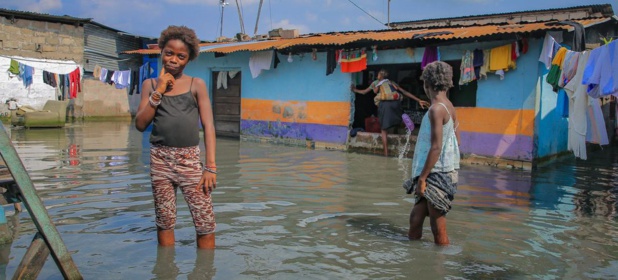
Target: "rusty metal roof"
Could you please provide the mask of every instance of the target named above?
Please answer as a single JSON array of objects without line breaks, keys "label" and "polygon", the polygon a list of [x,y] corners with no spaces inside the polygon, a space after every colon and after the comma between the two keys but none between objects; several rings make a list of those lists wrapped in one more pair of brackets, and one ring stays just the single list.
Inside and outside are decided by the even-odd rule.
[{"label": "rusty metal roof", "polygon": [[[293,47],[316,47],[343,46],[347,44],[364,41],[371,42],[381,42],[411,40],[433,40],[446,41],[466,39],[486,37],[499,34],[525,34],[537,31],[548,30],[564,30],[573,31],[573,27],[569,25],[545,25],[549,22],[537,22],[533,23],[524,23],[508,25],[490,25],[428,29],[363,31],[314,34],[302,36],[298,38],[228,43],[207,43],[201,44],[200,52],[212,53],[216,52],[227,54],[242,51],[282,50]],[[574,20],[587,27],[609,21],[612,17],[594,19]],[[129,54],[160,54],[160,49],[143,49],[123,52]],[[419,35],[428,34],[419,39],[413,39],[414,35]],[[450,32],[451,34],[431,35],[431,33]]]},{"label": "rusty metal roof", "polygon": [[[246,44],[229,46],[213,47],[202,52],[208,52],[231,53],[241,51],[259,51],[273,49],[279,50],[297,46],[339,46],[361,41],[383,42],[387,41],[408,40],[413,40],[413,35],[429,34],[420,39],[414,40],[423,40],[434,39],[446,41],[464,39],[477,38],[499,34],[523,34],[543,30],[573,30],[573,27],[569,25],[553,25],[549,26],[544,23],[528,23],[508,25],[490,25],[449,28],[405,30],[371,31],[322,34],[291,39],[285,39],[262,41],[258,41],[251,44]],[[576,20],[586,27],[605,22],[612,18]],[[445,32],[452,32],[452,34],[434,35],[429,35],[433,33]]]},{"label": "rusty metal roof", "polygon": [[[158,54],[162,51],[157,47],[150,49],[142,49],[126,51],[121,52],[121,53],[126,54],[130,54],[151,55]],[[199,44],[200,48],[200,52],[205,52],[203,51],[209,48],[207,47],[215,46],[219,46],[217,45],[223,46],[227,44],[225,43],[201,43]]]},{"label": "rusty metal roof", "polygon": [[[577,6],[571,7],[557,8],[537,10],[531,10],[511,12],[465,16],[442,18],[426,19],[409,21],[395,22],[390,22],[391,26],[397,26],[426,25],[426,27],[433,26],[435,27],[442,26],[448,22],[450,23],[464,20],[469,21],[481,20],[481,21],[497,17],[514,20],[517,18],[523,19],[521,22],[534,22],[549,21],[547,20],[535,20],[529,21],[534,15],[541,14],[552,14],[555,16],[549,20],[559,20],[561,15],[568,16],[567,19],[584,19],[593,18],[610,17],[614,15],[613,9],[611,4],[598,4],[596,5]],[[584,17],[577,17],[579,14],[573,14],[570,12],[582,12],[586,12],[579,15]],[[495,24],[500,23],[495,21],[491,22]]]},{"label": "rusty metal roof", "polygon": [[51,14],[38,13],[26,11],[22,11],[0,8],[0,15],[9,18],[20,18],[32,20],[48,21],[52,22],[56,22],[68,24],[80,24],[92,22],[92,18],[79,18],[66,15],[62,16],[51,15]]}]

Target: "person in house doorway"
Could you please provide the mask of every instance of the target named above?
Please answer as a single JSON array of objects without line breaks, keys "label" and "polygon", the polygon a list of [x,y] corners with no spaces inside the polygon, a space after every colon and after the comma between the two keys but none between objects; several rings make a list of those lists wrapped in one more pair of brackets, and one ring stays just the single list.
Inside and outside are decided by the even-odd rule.
[{"label": "person in house doorway", "polygon": [[451,66],[441,61],[436,61],[426,66],[422,73],[421,78],[424,82],[424,89],[431,102],[428,112],[423,117],[416,143],[412,163],[412,178],[404,183],[407,193],[415,192],[415,204],[410,214],[410,228],[408,234],[409,239],[414,240],[422,238],[422,227],[426,216],[429,216],[431,228],[434,238],[434,242],[439,245],[448,245],[449,241],[446,228],[446,214],[450,211],[457,185],[460,156],[459,149],[459,133],[457,129],[459,124],[455,108],[447,96],[447,92],[453,85],[453,75]]},{"label": "person in house doorway", "polygon": [[377,79],[367,88],[363,90],[359,89],[356,89],[354,85],[350,86],[352,91],[359,94],[365,94],[371,91],[377,94],[374,101],[378,108],[378,117],[380,124],[382,142],[385,156],[388,156],[388,141],[387,137],[388,133],[401,124],[403,111],[401,103],[402,98],[402,94],[418,102],[421,107],[424,108],[429,105],[429,103],[415,96],[388,79],[388,73],[384,68],[378,72]]},{"label": "person in house doorway", "polygon": [[[136,116],[135,125],[138,130],[143,132],[152,122],[150,161],[152,189],[154,198],[158,244],[162,246],[173,246],[175,242],[174,228],[176,221],[176,194],[178,187],[183,194],[192,216],[196,231],[197,248],[215,248],[215,220],[211,198],[211,192],[216,186],[216,177],[215,150],[216,140],[211,103],[205,82],[201,79],[188,76],[182,73],[187,64],[199,55],[199,41],[194,31],[184,26],[170,26],[162,31],[158,44],[161,50],[162,68],[158,78],[144,80],[142,87],[147,94],[143,94]],[[200,161],[199,134],[200,120],[204,127],[205,165]]]}]

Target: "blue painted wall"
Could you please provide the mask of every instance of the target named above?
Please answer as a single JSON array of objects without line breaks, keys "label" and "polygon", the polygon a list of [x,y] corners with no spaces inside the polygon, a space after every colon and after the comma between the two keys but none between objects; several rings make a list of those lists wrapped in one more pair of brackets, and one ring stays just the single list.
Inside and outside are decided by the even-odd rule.
[{"label": "blue painted wall", "polygon": [[286,55],[278,54],[280,61],[276,69],[264,70],[256,79],[252,78],[249,66],[250,52],[237,52],[216,59],[212,53],[203,53],[193,62],[186,69],[187,74],[204,78],[212,91],[212,85],[217,83],[210,78],[212,71],[229,70],[242,70],[242,98],[248,98],[268,100],[295,101],[350,101],[350,73],[341,73],[337,68],[333,74],[326,76],[326,53],[317,53],[317,60],[312,60],[310,53],[303,56],[293,55],[293,63],[288,63]]},{"label": "blue painted wall", "polygon": [[[216,82],[211,79],[211,71],[232,70],[242,70],[242,98],[285,101],[319,101],[352,102],[353,95],[349,91],[352,75],[340,72],[340,68],[335,69],[333,74],[326,76],[326,53],[317,53],[317,60],[312,60],[310,52],[302,56],[294,55],[292,63],[287,62],[287,55],[278,54],[280,61],[278,68],[264,71],[256,79],[252,78],[249,68],[250,52],[237,52],[216,59],[212,53],[202,53],[197,60],[189,64],[186,70],[187,74],[203,78],[208,83],[210,92]],[[477,107],[510,110],[536,110],[535,125],[535,147],[534,156],[536,158],[558,153],[566,150],[566,131],[569,124],[555,112],[556,102],[556,95],[544,81],[543,70],[539,65],[538,59],[542,45],[542,39],[530,39],[529,44],[529,51],[517,59],[517,69],[508,71],[502,81],[497,75],[489,74],[488,79],[479,81],[477,95]],[[411,63],[419,63],[422,59],[424,48],[416,48],[412,57],[403,49],[378,51],[378,61],[371,60],[371,51],[368,51],[368,65]],[[461,60],[464,50],[488,49],[509,43],[512,41],[495,41],[464,44],[440,47],[441,60]]]},{"label": "blue painted wall", "polygon": [[[546,81],[548,71],[543,63],[537,61],[537,66],[539,75],[537,82],[539,94],[538,101],[539,103],[536,109],[535,128],[535,158],[540,158],[556,154],[567,151],[568,129],[568,118],[564,118],[560,116],[556,108],[557,104],[558,95]],[[541,44],[535,48],[539,57],[542,47],[542,41]]]}]

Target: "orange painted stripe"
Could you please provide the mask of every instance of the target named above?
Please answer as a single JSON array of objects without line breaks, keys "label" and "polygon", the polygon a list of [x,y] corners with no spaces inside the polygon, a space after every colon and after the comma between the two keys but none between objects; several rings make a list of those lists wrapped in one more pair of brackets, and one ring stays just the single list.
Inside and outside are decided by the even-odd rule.
[{"label": "orange painted stripe", "polygon": [[330,125],[344,126],[348,126],[350,117],[350,102],[332,102],[302,101],[282,101],[242,98],[241,103],[241,118],[245,120],[275,121],[299,123],[306,123]]},{"label": "orange painted stripe", "polygon": [[534,110],[513,110],[495,109],[481,108],[457,107],[457,114],[460,123],[459,127],[461,131],[483,133],[487,133],[509,135],[518,135],[533,136],[534,131]]}]

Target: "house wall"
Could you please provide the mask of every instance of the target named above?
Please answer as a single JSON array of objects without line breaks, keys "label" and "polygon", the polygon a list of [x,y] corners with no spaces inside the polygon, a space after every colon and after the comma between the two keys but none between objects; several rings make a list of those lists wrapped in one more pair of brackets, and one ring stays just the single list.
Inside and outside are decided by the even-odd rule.
[{"label": "house wall", "polygon": [[117,89],[115,86],[104,83],[99,80],[91,78],[83,78],[83,87],[86,91],[83,95],[82,109],[83,117],[88,118],[96,117],[119,118],[125,118],[130,119],[132,115],[129,103],[130,104],[134,99],[138,99],[142,96],[137,94],[131,95],[127,94],[127,89]]},{"label": "house wall", "polygon": [[[10,63],[10,58],[14,58],[23,63],[35,68],[33,84],[26,89],[20,79],[6,75],[0,75],[0,103],[4,104],[7,99],[16,98],[21,105],[29,105],[37,109],[42,109],[48,99],[56,99],[56,90],[42,82],[42,69],[59,74],[66,74],[74,70],[80,65],[83,59],[83,27],[78,27],[74,25],[22,19],[11,20],[5,17],[0,17],[0,69],[7,70]],[[5,110],[4,106],[0,106],[0,111]],[[1,115],[7,112],[0,112]]]},{"label": "house wall", "polygon": [[[325,53],[318,53],[317,61],[313,61],[308,53],[302,58],[295,54],[293,63],[287,63],[287,55],[279,55],[281,62],[277,69],[266,70],[256,79],[252,79],[248,65],[250,53],[242,52],[216,58],[211,54],[203,54],[187,68],[187,73],[204,78],[212,86],[217,82],[210,79],[212,71],[236,69],[242,71],[241,131],[243,135],[314,140],[335,143],[345,143],[350,116],[352,96],[349,90],[352,76],[337,69],[329,76],[325,76]],[[529,39],[529,52],[518,57],[516,69],[508,71],[503,80],[493,73],[478,83],[476,107],[457,107],[462,153],[530,162],[537,157],[554,154],[566,150],[566,139],[555,135],[566,135],[567,123],[555,113],[556,96],[546,83],[538,61],[542,45],[542,39]],[[424,48],[416,48],[412,56],[403,49],[378,51],[378,61],[368,60],[370,65],[407,63],[419,63],[422,59]],[[440,47],[442,61],[460,60],[464,50],[488,49],[506,44],[511,41],[497,41],[446,46]]]},{"label": "house wall", "polygon": [[[491,74],[485,79],[478,82],[476,107],[458,107],[457,112],[460,123],[459,127],[461,139],[460,148],[462,153],[517,160],[530,161],[534,158],[534,140],[535,101],[537,93],[538,69],[538,61],[542,40],[533,39],[529,40],[529,52],[518,57],[517,68],[506,73],[504,80],[500,80],[497,75]],[[454,60],[461,60],[464,50],[487,49],[510,43],[510,41],[497,41],[455,45],[440,47],[441,60],[445,61]],[[422,61],[424,48],[416,48],[412,58],[404,50],[378,51],[378,61],[370,61],[369,64],[418,63]],[[554,101],[552,109],[545,108],[550,111],[556,106]],[[549,139],[541,138],[543,143]]]},{"label": "house wall", "polygon": [[336,70],[332,75],[326,76],[326,57],[324,53],[318,53],[316,61],[312,60],[310,53],[303,57],[295,55],[292,63],[287,62],[287,55],[278,54],[280,61],[277,68],[263,71],[257,78],[253,79],[249,67],[250,52],[242,52],[215,58],[213,54],[207,53],[201,54],[195,62],[190,63],[185,70],[187,74],[203,78],[211,88],[217,84],[211,79],[212,71],[240,70],[242,75],[241,104],[241,135],[272,138],[306,140],[329,143],[344,144],[347,140],[348,125],[350,121],[350,75]]},{"label": "house wall", "polygon": [[63,60],[73,61],[81,64],[83,57],[84,41],[83,43],[84,27],[74,25],[22,19],[16,19],[13,21],[5,17],[0,17],[0,50],[3,56],[17,56],[42,59]]}]

